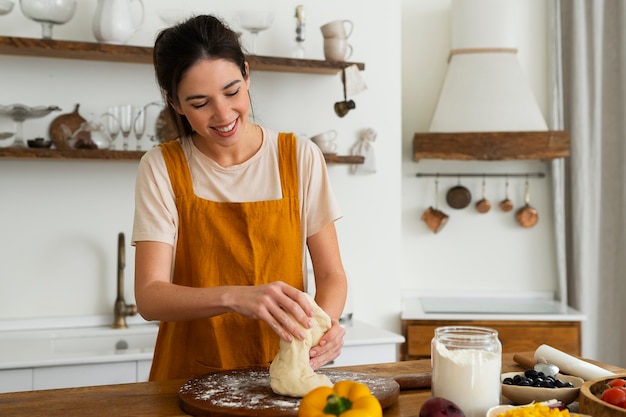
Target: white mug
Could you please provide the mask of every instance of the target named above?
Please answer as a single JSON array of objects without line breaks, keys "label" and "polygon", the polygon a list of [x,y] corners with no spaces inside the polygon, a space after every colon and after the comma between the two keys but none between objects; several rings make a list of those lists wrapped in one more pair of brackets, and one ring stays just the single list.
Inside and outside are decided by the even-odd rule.
[{"label": "white mug", "polygon": [[352,46],[348,43],[347,39],[335,38],[325,38],[324,41],[324,55],[326,60],[331,61],[344,61],[350,58],[353,51]]},{"label": "white mug", "polygon": [[311,136],[311,140],[321,149],[323,153],[332,153],[336,151],[337,146],[334,141],[337,137],[337,133],[335,129],[329,130],[316,135],[312,137]]},{"label": "white mug", "polygon": [[336,20],[325,24],[320,27],[322,33],[324,38],[341,38],[345,39],[349,38],[353,30],[353,21],[345,19],[343,20]]}]

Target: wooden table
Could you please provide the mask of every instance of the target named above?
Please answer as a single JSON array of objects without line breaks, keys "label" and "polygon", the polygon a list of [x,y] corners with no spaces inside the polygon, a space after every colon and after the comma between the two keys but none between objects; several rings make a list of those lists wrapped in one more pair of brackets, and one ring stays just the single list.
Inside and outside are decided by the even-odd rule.
[{"label": "wooden table", "polygon": [[[39,391],[34,391],[0,394],[0,416],[11,416],[45,417],[54,416],[77,417],[114,416],[144,416],[148,417],[173,416],[187,416],[178,406],[178,390],[185,380],[174,380],[165,382],[149,382]],[[416,360],[374,365],[368,365],[334,368],[384,376],[393,376],[431,371],[430,360]],[[418,417],[421,406],[431,395],[429,388],[402,390],[398,401],[384,412],[384,417]],[[520,371],[521,367],[514,362],[512,354],[503,354],[503,372]],[[595,363],[614,372],[626,372],[623,368]],[[532,352],[524,352],[525,356],[532,357]]]}]

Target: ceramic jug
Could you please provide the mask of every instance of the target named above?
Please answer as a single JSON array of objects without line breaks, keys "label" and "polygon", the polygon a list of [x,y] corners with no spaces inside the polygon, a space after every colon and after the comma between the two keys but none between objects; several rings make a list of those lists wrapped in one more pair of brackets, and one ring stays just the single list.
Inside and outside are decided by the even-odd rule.
[{"label": "ceramic jug", "polygon": [[[141,25],[144,19],[144,6],[142,0],[102,0],[98,0],[97,7],[93,20],[93,32],[96,39],[101,42],[116,44],[124,44],[129,40]],[[135,22],[131,14],[131,1],[137,1],[141,8],[141,13],[137,23]]]}]

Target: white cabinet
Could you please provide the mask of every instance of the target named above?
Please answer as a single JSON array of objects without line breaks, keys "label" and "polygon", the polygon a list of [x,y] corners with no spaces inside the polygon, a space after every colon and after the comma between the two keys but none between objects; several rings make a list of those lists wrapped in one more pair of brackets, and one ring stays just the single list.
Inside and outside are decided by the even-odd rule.
[{"label": "white cabinet", "polygon": [[148,381],[152,362],[151,360],[141,360],[137,362],[137,374],[136,378],[137,382],[144,382]]},{"label": "white cabinet", "polygon": [[151,360],[142,360],[138,361],[94,363],[70,365],[48,366],[29,368],[0,370],[0,393],[35,390],[53,389],[139,382],[146,382],[148,378],[151,364]]},{"label": "white cabinet", "polygon": [[43,367],[34,369],[33,388],[35,390],[76,387],[83,386],[104,385],[136,382],[137,372],[137,367],[136,362],[118,362],[116,363],[109,363]]},{"label": "white cabinet", "polygon": [[6,370],[0,370],[0,393],[32,390],[33,382],[33,369],[10,369]]}]

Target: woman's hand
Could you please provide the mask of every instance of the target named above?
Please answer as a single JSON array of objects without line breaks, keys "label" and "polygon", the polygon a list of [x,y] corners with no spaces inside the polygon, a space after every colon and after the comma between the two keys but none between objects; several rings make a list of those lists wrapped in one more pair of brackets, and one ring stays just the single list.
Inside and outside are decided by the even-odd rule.
[{"label": "woman's hand", "polygon": [[322,366],[334,360],[340,355],[344,342],[345,329],[339,324],[338,320],[332,320],[332,326],[322,337],[317,345],[310,350],[310,365],[313,370],[317,370]]},{"label": "woman's hand", "polygon": [[249,318],[265,321],[284,341],[291,342],[295,337],[302,340],[306,337],[302,328],[310,329],[312,325],[313,309],[305,294],[301,291],[282,282],[273,282],[265,285],[245,287],[238,287],[233,291],[231,305],[232,310]]}]

